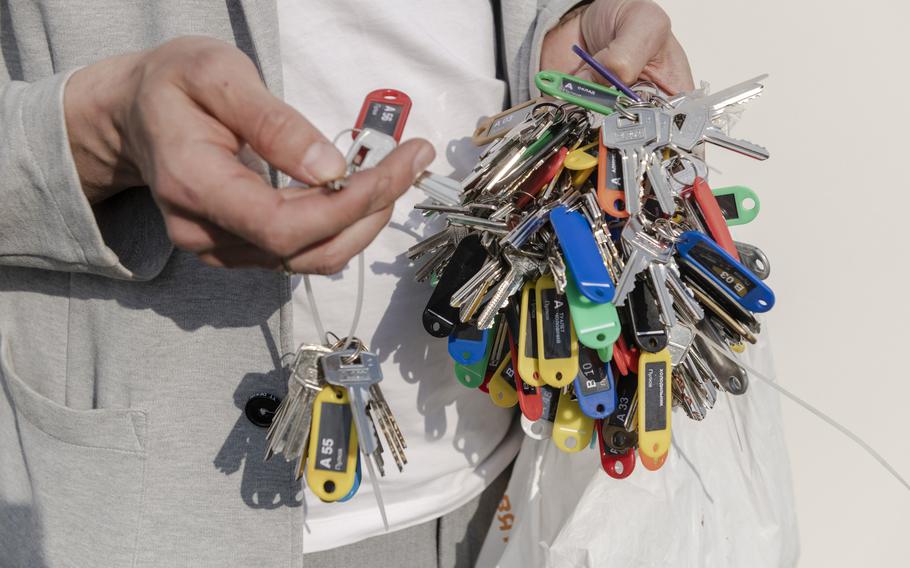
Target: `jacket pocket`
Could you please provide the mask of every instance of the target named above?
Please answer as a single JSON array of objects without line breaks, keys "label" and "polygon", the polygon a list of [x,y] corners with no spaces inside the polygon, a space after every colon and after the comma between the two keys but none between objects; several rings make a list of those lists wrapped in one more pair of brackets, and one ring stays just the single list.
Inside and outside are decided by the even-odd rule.
[{"label": "jacket pocket", "polygon": [[17,519],[0,517],[0,534],[11,536],[9,542],[29,546],[38,551],[46,567],[66,566],[117,567],[130,566],[133,561],[141,512],[146,454],[146,413],[140,410],[124,409],[75,410],[61,405],[36,392],[16,373],[6,339],[0,336],[0,395],[8,397],[15,421],[0,421],[0,437],[12,452],[9,456],[23,466],[8,469],[11,475],[0,477],[0,495],[28,504],[32,523],[19,523]]}]

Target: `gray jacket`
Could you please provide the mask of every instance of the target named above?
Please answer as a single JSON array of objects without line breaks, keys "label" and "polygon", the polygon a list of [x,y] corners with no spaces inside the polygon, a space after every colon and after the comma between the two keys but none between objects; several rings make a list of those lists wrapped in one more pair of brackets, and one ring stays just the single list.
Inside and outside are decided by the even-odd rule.
[{"label": "gray jacket", "polygon": [[[292,351],[289,279],[277,272],[213,269],[173,247],[147,189],[128,190],[92,209],[83,195],[68,145],[62,106],[63,87],[71,70],[116,54],[143,49],[180,35],[203,34],[236,44],[255,60],[269,89],[281,94],[281,69],[274,0],[191,0],[121,1],[4,0],[0,4],[0,388],[0,567],[243,566],[302,566],[300,488],[282,459],[263,464],[264,432],[244,418],[243,405],[256,391],[282,393],[286,383],[281,355]],[[577,0],[502,1],[503,33],[512,100],[528,98],[543,35]]]}]

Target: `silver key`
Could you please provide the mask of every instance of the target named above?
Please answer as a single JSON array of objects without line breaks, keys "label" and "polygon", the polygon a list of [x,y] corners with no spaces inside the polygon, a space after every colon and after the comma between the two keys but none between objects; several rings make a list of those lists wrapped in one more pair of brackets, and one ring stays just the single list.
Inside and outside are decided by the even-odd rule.
[{"label": "silver key", "polygon": [[656,114],[645,109],[632,109],[628,111],[637,116],[637,122],[624,117],[619,112],[603,118],[601,134],[604,146],[620,151],[623,177],[623,187],[625,195],[626,209],[631,215],[637,215],[641,210],[641,164],[644,158],[645,148],[653,143],[658,138],[658,128],[656,118]]},{"label": "silver key", "polygon": [[761,280],[766,280],[770,275],[770,261],[763,251],[756,246],[742,242],[734,241],[734,244],[743,264]]},{"label": "silver key", "polygon": [[[348,392],[361,450],[365,455],[371,455],[375,452],[377,447],[373,425],[366,414],[366,409],[371,400],[370,387],[382,380],[381,366],[377,356],[368,352],[361,352],[358,357],[356,350],[349,349],[342,351],[337,351],[324,355],[321,360],[324,376],[327,383],[345,388]],[[348,362],[352,357],[356,357],[355,361]]]},{"label": "silver key", "polygon": [[729,136],[711,122],[713,109],[710,99],[686,99],[679,106],[667,112],[672,116],[672,122],[670,138],[674,145],[691,152],[700,142],[709,142],[713,144],[758,160],[767,160],[770,155],[767,149],[754,143]]},{"label": "silver key", "polygon": [[694,332],[692,328],[682,322],[678,322],[669,329],[668,338],[668,349],[670,353],[673,367],[679,366],[688,354],[694,340]]},{"label": "silver key", "polygon": [[709,320],[706,318],[696,325],[696,329],[702,333],[695,336],[695,343],[697,350],[716,377],[721,388],[730,393],[736,395],[744,394],[748,388],[749,381],[747,371],[735,361],[733,352],[727,346],[720,334]]},{"label": "silver key", "polygon": [[[371,401],[371,391],[378,387],[378,383],[382,380],[382,373],[379,359],[376,355],[368,352],[350,349],[327,354],[321,359],[321,363],[326,382],[345,388],[348,392],[360,450],[363,455],[371,485],[385,526],[388,530],[388,521],[378,482],[374,469],[374,464],[384,474],[380,442],[369,411],[369,405]],[[352,357],[357,358],[351,362]]]},{"label": "silver key", "polygon": [[488,329],[492,326],[499,311],[505,307],[510,297],[519,291],[526,281],[540,274],[542,268],[541,263],[525,255],[506,251],[503,256],[505,260],[510,266],[509,270],[497,286],[477,320],[477,329]]},{"label": "silver key", "polygon": [[417,179],[414,184],[415,187],[423,191],[427,196],[441,204],[454,207],[460,205],[463,190],[462,183],[454,179],[427,172],[423,172]]},{"label": "silver key", "polygon": [[[645,233],[643,225],[639,219],[633,216],[629,218],[621,234],[625,248],[630,252],[615,288],[613,303],[618,306],[624,305],[627,296],[635,286],[636,276],[649,268],[653,264],[665,265],[672,259],[673,249],[658,241]],[[665,281],[666,277],[657,276],[661,281]]]},{"label": "silver key", "polygon": [[320,359],[331,350],[321,345],[304,344],[299,347],[295,359],[290,368],[290,375],[288,383],[288,393],[282,401],[278,408],[267,433],[267,446],[266,461],[277,453],[282,453],[288,461],[303,462],[311,424],[314,398],[322,388],[320,372]]}]

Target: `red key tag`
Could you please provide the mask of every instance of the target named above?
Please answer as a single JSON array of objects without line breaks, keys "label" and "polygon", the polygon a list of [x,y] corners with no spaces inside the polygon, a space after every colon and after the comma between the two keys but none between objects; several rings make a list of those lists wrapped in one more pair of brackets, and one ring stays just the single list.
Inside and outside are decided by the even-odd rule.
[{"label": "red key tag", "polygon": [[520,210],[527,206],[545,186],[549,184],[552,180],[561,170],[566,157],[568,153],[568,148],[563,147],[546,160],[543,166],[539,168],[532,174],[530,179],[520,187],[516,192],[520,196],[516,204],[516,209]]},{"label": "red key tag", "polygon": [[352,135],[355,139],[359,129],[370,128],[393,137],[398,143],[404,128],[411,106],[411,99],[403,92],[392,89],[379,89],[371,92],[366,96],[354,127],[355,131]]},{"label": "red key tag", "polygon": [[710,235],[716,243],[739,262],[740,259],[725,218],[715,196],[707,182],[702,177],[696,177],[694,184],[684,190],[684,195],[689,196],[695,201]]},{"label": "red key tag", "polygon": [[631,372],[635,372],[638,367],[638,350],[633,347],[629,347],[625,341],[624,337],[620,336],[614,345],[613,356],[613,361],[617,369],[621,375],[626,376]]},{"label": "red key tag", "polygon": [[603,420],[597,420],[595,423],[595,430],[598,436],[600,453],[602,467],[609,476],[616,479],[623,479],[631,475],[635,467],[636,462],[634,449],[630,448],[624,453],[618,454],[606,446],[603,436]]}]

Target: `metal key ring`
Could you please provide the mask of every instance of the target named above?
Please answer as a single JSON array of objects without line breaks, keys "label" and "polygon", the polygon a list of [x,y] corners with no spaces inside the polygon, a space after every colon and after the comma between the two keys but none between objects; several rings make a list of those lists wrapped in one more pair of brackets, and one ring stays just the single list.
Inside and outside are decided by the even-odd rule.
[{"label": "metal key ring", "polygon": [[621,95],[617,97],[614,108],[621,116],[631,121],[638,121],[638,116],[626,110],[636,102],[624,95]]}]

